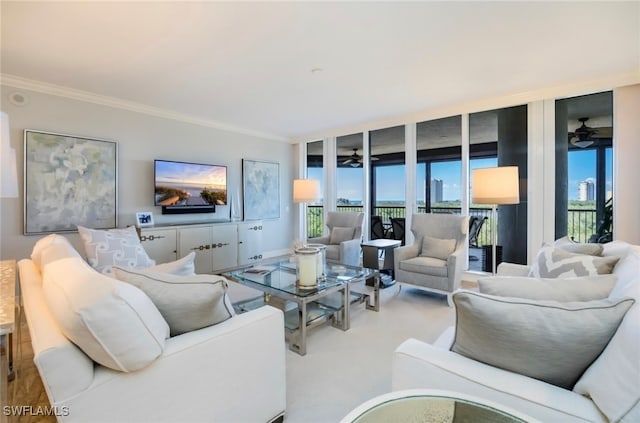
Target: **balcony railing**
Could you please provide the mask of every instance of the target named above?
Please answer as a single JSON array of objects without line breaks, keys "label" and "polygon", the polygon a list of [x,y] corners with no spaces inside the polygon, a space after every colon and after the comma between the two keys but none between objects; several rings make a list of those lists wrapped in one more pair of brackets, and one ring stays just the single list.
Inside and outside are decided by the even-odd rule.
[{"label": "balcony railing", "polygon": [[[568,236],[576,242],[589,242],[590,237],[596,232],[596,209],[568,209]],[[477,216],[481,218],[487,217],[479,232],[477,246],[491,245],[492,235],[495,225],[492,217],[490,208],[484,208],[472,207],[470,210],[470,216]],[[324,228],[323,211],[323,206],[309,206],[307,214],[307,225],[309,237],[322,236]],[[389,206],[378,206],[373,209],[373,215],[378,215],[382,217],[383,222],[389,223],[391,218],[400,218],[406,216],[405,207]],[[435,213],[447,213],[460,214],[461,209],[454,207],[439,207],[430,209]],[[337,206],[337,210],[345,212],[351,211],[362,212],[364,207],[361,206]],[[422,213],[426,212],[426,207],[419,207],[418,212]]]}]

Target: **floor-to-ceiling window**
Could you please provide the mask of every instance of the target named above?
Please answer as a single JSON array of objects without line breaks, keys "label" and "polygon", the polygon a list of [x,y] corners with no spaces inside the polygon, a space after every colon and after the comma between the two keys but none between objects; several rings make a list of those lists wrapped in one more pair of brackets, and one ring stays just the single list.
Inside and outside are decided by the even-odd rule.
[{"label": "floor-to-ceiling window", "polygon": [[517,166],[519,170],[520,203],[515,205],[498,205],[497,222],[491,215],[490,210],[492,206],[487,204],[470,204],[470,214],[482,217],[487,217],[477,241],[483,252],[482,270],[490,271],[490,259],[493,231],[497,231],[497,262],[506,261],[525,264],[527,260],[527,156],[528,152],[527,107],[524,105],[470,114],[469,123],[470,189],[472,185],[473,168],[507,166]]},{"label": "floor-to-ceiling window", "polygon": [[358,133],[350,135],[337,137],[336,144],[337,159],[336,164],[336,206],[338,211],[362,211],[364,202],[363,138],[363,133]]},{"label": "floor-to-ceiling window", "polygon": [[372,131],[369,133],[371,169],[371,195],[372,215],[380,215],[384,223],[389,225],[391,218],[404,218],[406,213],[405,188],[405,132],[404,125]]},{"label": "floor-to-ceiling window", "polygon": [[[315,141],[307,143],[306,170],[306,178],[313,179],[320,181],[321,189],[321,196],[324,196],[324,179],[323,156],[323,141]],[[315,202],[307,205],[307,237],[316,237],[322,235],[324,226],[323,203],[323,198]]]},{"label": "floor-to-ceiling window", "polygon": [[577,242],[605,242],[611,239],[612,229],[612,192],[613,166],[612,162],[613,104],[612,91],[564,99],[556,101],[556,209],[555,238],[567,236]]}]

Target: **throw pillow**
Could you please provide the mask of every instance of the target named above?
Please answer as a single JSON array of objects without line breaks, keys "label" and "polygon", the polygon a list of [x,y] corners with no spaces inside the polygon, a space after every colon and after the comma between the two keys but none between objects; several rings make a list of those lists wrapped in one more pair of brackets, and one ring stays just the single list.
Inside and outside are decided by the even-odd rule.
[{"label": "throw pillow", "polygon": [[202,275],[180,276],[163,273],[151,272],[144,269],[131,269],[114,266],[114,274],[120,280],[131,284],[139,288],[149,296],[169,325],[171,336],[174,336],[216,324],[228,319],[234,314],[233,309],[225,299],[227,288],[227,282],[225,278],[215,275]]},{"label": "throw pillow", "polygon": [[566,277],[587,276],[601,274],[610,274],[620,258],[615,256],[607,257],[599,257],[587,255],[570,253],[559,248],[550,245],[546,245],[539,251],[529,272],[529,276],[534,277],[551,278]]},{"label": "throw pillow", "polygon": [[[136,287],[98,273],[93,269],[80,256],[52,261],[43,269],[43,291],[51,313],[64,335],[80,348],[94,361],[104,366],[118,371],[131,372],[147,366],[162,354],[169,331],[168,325],[149,297]],[[47,249],[43,255],[53,250]]]},{"label": "throw pillow", "polygon": [[147,271],[161,273],[170,273],[170,274],[186,276],[195,274],[195,267],[194,262],[196,253],[192,251],[186,256],[175,261],[159,264],[144,269]]},{"label": "throw pillow", "polygon": [[335,245],[342,243],[342,242],[351,240],[353,237],[355,229],[348,227],[333,227],[331,231],[330,238],[330,244]]},{"label": "throw pillow", "polygon": [[79,253],[75,250],[66,237],[56,234],[51,234],[38,240],[32,249],[31,258],[37,268],[41,270],[47,263],[47,261],[43,261],[43,252],[47,249],[54,248],[60,252],[55,257],[51,252],[48,256],[48,261],[53,261],[59,258],[77,256],[75,257],[80,257]]},{"label": "throw pillow", "polygon": [[456,245],[456,239],[441,239],[428,236],[424,236],[423,238],[421,251],[420,256],[437,258],[443,260],[447,260],[450,255],[452,254],[455,249]]},{"label": "throw pillow", "polygon": [[633,299],[611,300],[607,299],[585,302],[570,302],[540,301],[491,296],[469,291],[459,291],[452,295],[456,310],[456,336],[451,350],[471,359],[568,389],[572,389],[577,380],[600,354],[614,334],[627,311],[634,303]]},{"label": "throw pillow", "polygon": [[618,280],[616,275],[606,275],[566,278],[538,278],[511,276],[500,276],[478,279],[479,292],[490,295],[531,299],[538,300],[551,300],[564,302],[573,301],[588,301],[607,298]]},{"label": "throw pillow", "polygon": [[604,248],[602,244],[594,243],[577,243],[566,236],[559,239],[554,242],[553,245],[566,251],[577,254],[583,254],[597,256],[601,256],[603,252]]},{"label": "throw pillow", "polygon": [[124,267],[138,268],[149,267],[157,264],[147,254],[141,244],[134,226],[123,229],[97,230],[78,226],[78,230],[84,245],[87,260],[91,266],[99,272],[108,274],[112,272],[111,267],[117,265]]}]

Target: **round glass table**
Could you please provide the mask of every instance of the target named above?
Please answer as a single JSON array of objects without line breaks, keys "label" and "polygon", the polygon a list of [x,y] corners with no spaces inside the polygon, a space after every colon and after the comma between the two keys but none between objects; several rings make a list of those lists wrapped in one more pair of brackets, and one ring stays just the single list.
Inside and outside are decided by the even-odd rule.
[{"label": "round glass table", "polygon": [[479,423],[485,422],[500,423],[539,423],[537,420],[509,408],[493,402],[456,392],[437,390],[415,389],[392,392],[376,397],[362,404],[352,411],[342,419],[342,423],[380,423],[384,422],[407,423]]}]

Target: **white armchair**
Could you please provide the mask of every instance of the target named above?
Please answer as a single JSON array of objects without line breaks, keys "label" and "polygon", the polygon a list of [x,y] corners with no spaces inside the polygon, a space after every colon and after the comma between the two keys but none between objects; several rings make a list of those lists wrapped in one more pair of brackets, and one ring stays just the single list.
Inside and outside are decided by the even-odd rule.
[{"label": "white armchair", "polygon": [[307,242],[327,245],[325,258],[345,264],[355,266],[359,265],[362,237],[362,230],[364,217],[364,213],[360,212],[328,212],[326,225],[330,231],[329,235],[321,237],[309,238]]},{"label": "white armchair", "polygon": [[413,214],[411,227],[415,240],[413,244],[398,248],[394,251],[394,267],[396,281],[417,286],[423,289],[447,295],[448,304],[451,305],[450,295],[460,287],[460,279],[465,263],[466,253],[465,242],[468,232],[468,216],[463,216],[451,214],[430,214]]}]

